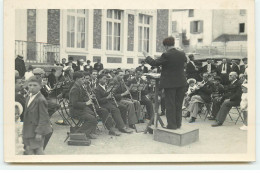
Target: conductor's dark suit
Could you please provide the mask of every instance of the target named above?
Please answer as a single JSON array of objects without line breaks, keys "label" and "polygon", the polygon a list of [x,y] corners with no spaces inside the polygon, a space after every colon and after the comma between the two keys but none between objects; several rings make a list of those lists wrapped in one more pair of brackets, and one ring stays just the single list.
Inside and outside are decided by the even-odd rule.
[{"label": "conductor's dark suit", "polygon": [[150,57],[148,57],[144,60],[150,65],[155,66],[162,65],[162,70],[160,80],[160,87],[165,89],[165,93],[166,111],[166,115],[168,124],[167,128],[174,129],[180,128],[181,127],[182,115],[182,105],[185,93],[185,85],[187,84],[185,75],[184,70],[184,64],[186,63],[187,59],[184,52],[179,51],[174,48],[173,48],[162,54],[161,57],[155,60]]}]

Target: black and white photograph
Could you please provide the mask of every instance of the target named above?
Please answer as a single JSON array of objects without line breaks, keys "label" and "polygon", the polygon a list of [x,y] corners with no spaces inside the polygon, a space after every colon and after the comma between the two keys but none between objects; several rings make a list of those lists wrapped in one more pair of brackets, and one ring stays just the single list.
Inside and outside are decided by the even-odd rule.
[{"label": "black and white photograph", "polygon": [[[253,1],[248,0],[247,6],[243,5],[243,1],[235,7],[227,2],[227,7],[217,4],[202,9],[198,3],[192,8],[181,4],[181,8],[174,7],[171,1],[145,6],[141,3],[120,8],[118,4],[113,6],[84,4],[71,6],[64,1],[59,2],[64,6],[58,8],[50,3],[49,7],[45,3],[20,7],[6,4],[13,12],[11,16],[6,16],[13,28],[5,31],[8,42],[3,46],[8,49],[5,59],[11,66],[5,66],[5,74],[14,79],[5,84],[5,111],[12,111],[5,115],[4,125],[13,124],[4,132],[5,145],[10,153],[5,152],[6,162],[34,162],[34,158],[47,162],[77,161],[87,155],[83,162],[142,162],[209,161],[255,161],[255,107],[254,94],[255,90],[254,61],[254,28],[252,16]],[[8,131],[13,135],[6,137]]]}]

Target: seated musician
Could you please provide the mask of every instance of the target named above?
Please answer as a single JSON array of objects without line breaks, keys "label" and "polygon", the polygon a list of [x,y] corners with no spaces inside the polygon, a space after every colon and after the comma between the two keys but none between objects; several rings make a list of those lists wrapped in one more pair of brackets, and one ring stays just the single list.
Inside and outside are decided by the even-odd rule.
[{"label": "seated musician", "polygon": [[83,120],[84,122],[78,131],[79,132],[85,133],[87,137],[91,139],[95,139],[97,137],[94,135],[96,128],[97,124],[97,120],[93,111],[91,108],[91,106],[93,103],[91,99],[89,99],[82,87],[82,86],[84,82],[84,76],[82,72],[75,72],[73,75],[73,79],[75,82],[69,93],[69,110],[70,114],[73,118]]},{"label": "seated musician", "polygon": [[214,78],[214,82],[212,96],[212,103],[213,101],[211,115],[208,119],[211,120],[215,120],[216,116],[217,113],[220,108],[221,102],[221,97],[223,96],[224,92],[224,87],[221,83],[221,78],[218,76],[217,76]]},{"label": "seated musician", "polygon": [[[96,116],[99,116],[101,119],[103,123],[109,131],[109,135],[116,136],[120,136],[120,134],[115,131],[115,126],[113,118],[110,116],[109,115],[109,111],[108,113],[107,109],[100,107],[100,106],[96,99],[96,98],[93,87],[92,89],[90,85],[90,73],[86,72],[83,72],[84,78],[85,89],[87,89],[87,92],[92,95],[92,97],[93,103],[95,107],[95,111],[93,106],[91,107],[90,107],[95,114],[97,114]],[[96,113],[95,112],[96,110]]]},{"label": "seated musician", "polygon": [[[148,115],[148,117],[146,118],[151,119],[149,118],[154,117],[154,110],[153,105],[151,100],[147,97],[148,91],[147,86],[143,91],[139,92],[140,91],[131,91],[131,92],[133,99],[137,100],[142,104],[140,105],[145,105]],[[131,84],[146,84],[148,83],[141,78],[143,73],[142,72],[141,70],[137,70],[134,78],[130,79],[129,80],[127,83],[128,86],[131,86]]]},{"label": "seated musician", "polygon": [[90,81],[91,85],[92,88],[96,88],[98,83],[97,77],[98,75],[98,71],[96,70],[92,70],[91,79]]},{"label": "seated musician", "polygon": [[221,97],[220,101],[221,105],[219,110],[217,111],[216,122],[212,124],[212,127],[221,126],[224,122],[228,113],[233,106],[239,106],[240,104],[242,92],[241,85],[238,79],[237,78],[238,76],[236,72],[230,72],[229,77],[229,81],[231,82],[225,89],[225,94]]},{"label": "seated musician", "polygon": [[199,111],[199,103],[207,103],[211,101],[212,85],[212,84],[208,79],[209,75],[208,73],[204,73],[203,76],[203,81],[197,84],[197,87],[193,94],[192,93],[191,100],[187,109],[186,115],[183,117],[190,117],[191,114],[191,118],[189,122],[190,123],[192,123],[196,121],[197,115]]},{"label": "seated musician", "polygon": [[117,101],[122,104],[127,106],[127,111],[128,113],[125,122],[126,123],[130,126],[128,127],[134,128],[134,124],[137,124],[138,122],[143,120],[141,116],[141,113],[140,104],[138,101],[131,98],[129,89],[126,85],[124,81],[123,82],[124,73],[125,72],[122,71],[118,72],[113,82],[117,84],[117,87],[114,92],[116,93],[114,94],[120,94],[120,97],[118,97]]},{"label": "seated musician", "polygon": [[[127,133],[132,133],[132,131],[128,129],[127,129],[122,117],[122,111],[120,111],[120,108],[117,102],[110,91],[108,93],[106,85],[107,81],[107,76],[104,74],[102,74],[97,77],[98,81],[98,84],[95,90],[96,97],[101,107],[106,109],[111,113],[114,120],[116,124],[116,126],[119,130],[120,132]],[[124,114],[123,116],[125,116]]]}]

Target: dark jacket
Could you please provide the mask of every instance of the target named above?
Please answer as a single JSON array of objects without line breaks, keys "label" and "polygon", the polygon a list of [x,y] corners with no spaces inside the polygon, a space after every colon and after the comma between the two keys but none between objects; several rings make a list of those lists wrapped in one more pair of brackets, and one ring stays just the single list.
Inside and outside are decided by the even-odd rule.
[{"label": "dark jacket", "polygon": [[195,66],[191,63],[193,62],[189,62],[186,67],[186,73],[187,79],[193,78],[197,80],[198,81],[200,79],[199,74],[199,72],[195,70]]},{"label": "dark jacket", "polygon": [[[96,97],[100,105],[103,105],[108,103],[112,103],[115,102],[111,99],[109,99],[105,98],[109,95],[109,92],[106,91],[99,85],[98,84],[95,90]],[[116,100],[120,100],[121,98],[120,94],[114,94]]]},{"label": "dark jacket", "polygon": [[24,60],[18,57],[15,59],[15,71],[16,69],[19,73],[19,76],[22,77],[23,77],[26,71],[26,69],[25,65]]},{"label": "dark jacket", "polygon": [[161,57],[155,60],[150,57],[146,57],[145,61],[152,66],[157,66],[162,65],[162,68],[160,80],[160,87],[163,88],[167,88],[184,87],[186,84],[186,79],[184,71],[184,66],[187,61],[187,59],[184,52],[182,52],[173,48],[162,54]]},{"label": "dark jacket", "polygon": [[[223,63],[221,64],[217,67],[217,71],[218,75],[220,75],[223,68]],[[231,68],[229,64],[227,63],[226,62],[227,74],[231,73],[230,72]]]},{"label": "dark jacket", "polygon": [[82,87],[82,86],[79,82],[75,82],[69,93],[69,109],[71,116],[76,117],[78,117],[84,114],[84,109],[88,107],[87,106],[86,103],[89,99],[86,93]]},{"label": "dark jacket", "polygon": [[204,84],[204,86],[194,92],[192,95],[199,95],[206,103],[211,101],[211,96],[213,89],[213,85],[209,80],[208,82]]},{"label": "dark jacket", "polygon": [[[203,66],[202,69],[202,73],[204,73],[208,72],[207,69],[207,65],[209,64],[207,64]],[[216,66],[212,64],[210,64],[211,66],[211,72],[215,70],[216,70]]]},{"label": "dark jacket", "polygon": [[103,70],[103,64],[101,62],[100,64],[96,63],[94,65],[94,69],[98,71],[99,72],[101,70]]},{"label": "dark jacket", "polygon": [[237,103],[238,104],[240,103],[242,94],[241,84],[240,84],[239,80],[236,80],[233,84],[229,84],[225,89],[225,93],[223,97],[222,96],[222,101],[224,101],[226,99],[230,99],[230,101],[233,101]]},{"label": "dark jacket", "polygon": [[239,75],[240,74],[240,70],[238,66],[239,65],[234,64],[236,65],[232,65],[231,68],[231,72],[235,72]]},{"label": "dark jacket", "polygon": [[148,69],[145,65],[142,71],[142,66],[138,66],[136,69],[136,70],[140,70],[144,73],[148,73]]},{"label": "dark jacket", "polygon": [[48,105],[46,100],[42,94],[40,93],[38,93],[35,98],[28,107],[27,107],[29,99],[29,96],[26,100],[24,115],[23,134],[23,138],[34,138],[36,134],[45,135],[46,135],[52,132],[52,129],[50,120],[48,112]]},{"label": "dark jacket", "polygon": [[92,73],[93,68],[90,64],[89,66],[87,65],[84,66],[84,71],[91,73]]},{"label": "dark jacket", "polygon": [[51,88],[53,88],[56,83],[56,78],[54,74],[52,72],[50,75],[49,73],[48,79],[48,83]]}]

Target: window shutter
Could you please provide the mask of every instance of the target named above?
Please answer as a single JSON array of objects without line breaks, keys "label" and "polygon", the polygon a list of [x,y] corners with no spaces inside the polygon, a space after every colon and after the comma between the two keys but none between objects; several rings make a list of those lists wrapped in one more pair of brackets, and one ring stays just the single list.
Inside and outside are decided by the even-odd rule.
[{"label": "window shutter", "polygon": [[190,23],[190,33],[194,33],[194,22],[192,20]]},{"label": "window shutter", "polygon": [[200,29],[199,33],[203,33],[203,21],[200,21]]}]

